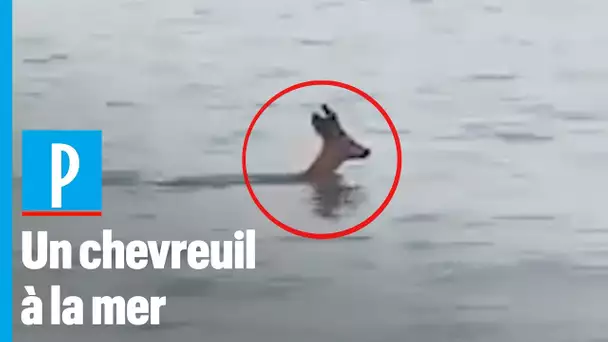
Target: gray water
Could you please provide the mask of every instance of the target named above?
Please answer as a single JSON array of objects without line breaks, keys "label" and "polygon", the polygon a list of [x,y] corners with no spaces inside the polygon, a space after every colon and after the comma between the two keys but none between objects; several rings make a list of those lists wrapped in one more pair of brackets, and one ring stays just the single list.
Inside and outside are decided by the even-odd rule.
[{"label": "gray water", "polygon": [[[608,275],[608,213],[605,206],[608,189],[608,99],[605,95],[608,78],[608,5],[602,0],[321,1],[67,0],[41,1],[19,0],[14,3],[15,223],[14,229],[15,341],[485,341],[608,341],[607,297]],[[341,240],[317,241],[298,238],[279,229],[259,212],[244,186],[221,188],[182,187],[168,191],[138,184],[134,179],[171,179],[175,177],[240,174],[242,140],[251,119],[266,100],[289,85],[311,79],[335,79],[357,86],[376,98],[393,118],[403,146],[403,170],[398,190],[384,213],[364,230]],[[373,149],[370,160],[348,163],[339,171],[358,189],[349,198],[325,196],[302,184],[254,188],[262,204],[280,220],[299,229],[320,232],[343,230],[368,217],[385,198],[395,175],[396,157],[394,140],[382,116],[368,102],[342,89],[315,87],[288,94],[265,112],[257,123],[248,148],[249,172],[295,172],[307,167],[320,145],[309,123],[311,113],[322,101],[334,106],[350,135]],[[237,229],[257,229],[257,269],[253,271],[178,270],[106,271],[26,271],[20,262],[21,230],[48,230],[53,239],[68,239],[74,245],[87,239],[101,240],[101,228],[112,228],[115,238],[126,240],[230,239]],[[115,184],[104,188],[104,218],[21,218],[20,213],[19,131],[26,128],[103,129],[106,176]],[[48,285],[61,285],[65,293],[85,298],[96,295],[168,296],[159,327],[23,327],[19,321],[23,285],[36,285],[43,298]]]}]

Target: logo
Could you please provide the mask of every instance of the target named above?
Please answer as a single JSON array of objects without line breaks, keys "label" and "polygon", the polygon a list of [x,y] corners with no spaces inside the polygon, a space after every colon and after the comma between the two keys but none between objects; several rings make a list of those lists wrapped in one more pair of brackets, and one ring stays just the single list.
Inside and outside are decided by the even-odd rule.
[{"label": "logo", "polygon": [[76,131],[50,130],[23,130],[22,138],[22,216],[101,216],[102,210],[102,132],[81,130]]}]

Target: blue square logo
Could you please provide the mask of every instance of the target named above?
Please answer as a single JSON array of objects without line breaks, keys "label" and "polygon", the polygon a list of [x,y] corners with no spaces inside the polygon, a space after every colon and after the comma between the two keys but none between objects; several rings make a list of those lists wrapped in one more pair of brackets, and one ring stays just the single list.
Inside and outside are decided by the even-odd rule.
[{"label": "blue square logo", "polygon": [[23,130],[22,135],[22,208],[24,216],[101,216],[102,204],[102,131],[74,130]]}]

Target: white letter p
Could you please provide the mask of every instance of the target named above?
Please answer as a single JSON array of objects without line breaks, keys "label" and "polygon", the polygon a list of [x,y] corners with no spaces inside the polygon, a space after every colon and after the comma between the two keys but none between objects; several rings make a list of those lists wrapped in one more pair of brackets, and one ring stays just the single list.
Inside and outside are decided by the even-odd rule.
[{"label": "white letter p", "polygon": [[[58,143],[54,143],[51,148],[52,152],[51,157],[51,200],[52,208],[61,208],[62,204],[62,188],[66,186],[74,180],[79,170],[79,157],[77,151],[70,145]],[[63,151],[67,154],[69,162],[69,167],[65,177],[63,177],[62,162],[62,155]]]}]

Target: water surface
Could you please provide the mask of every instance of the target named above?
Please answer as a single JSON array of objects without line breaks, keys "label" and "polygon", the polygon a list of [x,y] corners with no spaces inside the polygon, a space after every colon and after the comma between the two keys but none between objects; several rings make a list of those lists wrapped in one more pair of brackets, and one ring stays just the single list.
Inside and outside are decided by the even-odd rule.
[{"label": "water surface", "polygon": [[[19,149],[15,151],[14,297],[17,318],[24,285],[59,285],[74,295],[168,296],[160,327],[55,327],[25,328],[15,319],[15,341],[141,341],[194,340],[227,341],[600,341],[608,339],[605,290],[608,283],[608,216],[605,207],[608,184],[608,101],[604,93],[608,82],[608,31],[604,20],[608,6],[601,0],[425,1],[261,1],[59,0],[48,2],[21,0],[14,3],[14,134],[17,147],[21,128],[104,129],[104,165],[110,186],[104,187],[104,218],[20,218]],[[388,110],[401,136],[404,166],[400,186],[391,204],[373,224],[351,237],[333,241],[304,241],[278,229],[259,212],[243,186],[162,191],[154,187],[134,185],[133,179],[170,179],[174,177],[240,173],[242,141],[251,118],[269,97],[293,83],[311,79],[334,79],[353,84],[376,98]],[[371,160],[347,164],[340,172],[360,189],[352,199],[324,198],[307,186],[255,187],[260,200],[280,219],[297,227],[321,232],[346,228],[369,216],[385,198],[395,173],[395,147],[383,117],[362,99],[343,90],[309,89],[283,97],[260,118],[250,142],[248,158],[251,172],[295,172],[307,166],[320,144],[309,123],[310,113],[323,101],[335,107],[349,133],[373,149]],[[235,230],[253,228],[258,232],[258,268],[255,272],[181,271],[26,271],[20,263],[21,230],[48,230],[53,238],[77,242],[100,238],[102,228],[111,228],[120,239],[230,239]]]}]

